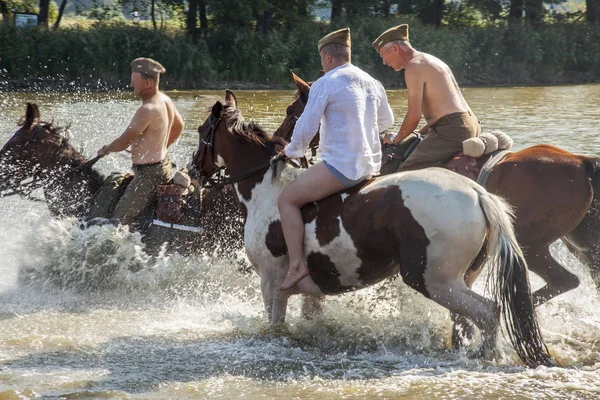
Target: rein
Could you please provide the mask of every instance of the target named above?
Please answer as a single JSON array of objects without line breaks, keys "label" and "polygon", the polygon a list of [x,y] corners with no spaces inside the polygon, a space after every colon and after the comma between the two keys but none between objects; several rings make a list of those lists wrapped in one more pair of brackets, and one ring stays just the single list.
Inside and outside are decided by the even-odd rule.
[{"label": "rein", "polygon": [[[4,192],[4,190],[0,190],[0,197],[9,197],[15,195],[19,195],[27,199],[38,202],[44,202],[45,200],[33,197],[32,192],[37,189],[44,187],[44,184],[40,182],[41,179],[34,176],[30,182],[18,184],[17,188],[9,188],[10,192]],[[97,156],[83,163],[64,172],[64,175],[68,177],[71,174],[91,167],[99,161],[104,156]],[[40,143],[44,142],[44,139],[32,138],[26,141],[23,147],[25,147],[31,143]],[[39,159],[35,153],[33,155],[34,159]]]},{"label": "rein", "polygon": [[[213,144],[216,131],[223,118],[222,113],[218,118],[210,122],[210,128],[205,136],[200,137],[198,150],[191,161],[195,167],[192,173],[198,178],[203,178],[203,187],[211,187],[220,188],[226,185],[240,182],[269,169],[276,163],[287,159],[284,153],[274,157],[268,162],[253,168],[240,174],[224,178],[220,173],[224,168],[219,168],[209,176],[203,175],[201,167],[205,157],[209,154],[214,161],[214,148]],[[213,177],[218,174],[217,178]],[[212,149],[209,153],[209,148]]]},{"label": "rein", "polygon": [[[268,169],[273,166],[277,162],[286,160],[287,156],[284,154],[280,154],[280,155],[273,157],[268,163],[260,165],[245,172],[237,175],[228,177],[223,179],[219,179],[216,183],[209,182],[210,187],[215,187],[220,188],[226,185],[240,182]],[[220,169],[215,172],[219,172],[222,170]]]}]

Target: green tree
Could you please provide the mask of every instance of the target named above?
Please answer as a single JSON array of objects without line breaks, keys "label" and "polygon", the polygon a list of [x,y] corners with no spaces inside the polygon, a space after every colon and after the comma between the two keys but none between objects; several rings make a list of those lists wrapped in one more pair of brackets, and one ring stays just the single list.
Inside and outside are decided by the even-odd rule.
[{"label": "green tree", "polygon": [[444,9],[444,0],[427,0],[425,1],[421,1],[418,11],[418,15],[424,24],[433,25],[440,28]]},{"label": "green tree", "polygon": [[592,25],[598,25],[600,22],[600,0],[586,0],[586,18],[588,23]]},{"label": "green tree", "polygon": [[6,0],[0,0],[0,13],[2,16],[4,21],[6,22],[8,19],[8,13],[9,13],[7,5],[5,1]]},{"label": "green tree", "polygon": [[39,0],[38,25],[42,25],[47,26],[48,24],[48,19],[50,7],[50,0]]}]

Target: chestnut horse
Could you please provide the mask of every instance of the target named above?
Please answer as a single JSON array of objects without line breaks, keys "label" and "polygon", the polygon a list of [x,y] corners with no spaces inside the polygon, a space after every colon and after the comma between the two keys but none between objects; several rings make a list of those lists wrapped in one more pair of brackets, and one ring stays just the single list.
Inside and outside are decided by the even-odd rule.
[{"label": "chestnut horse", "polygon": [[[511,342],[522,361],[528,366],[553,365],[540,333],[531,297],[526,264],[512,229],[510,206],[499,197],[488,193],[480,186],[464,177],[439,168],[390,175],[372,180],[303,208],[302,213],[305,224],[305,255],[310,274],[289,291],[278,291],[288,267],[287,251],[281,227],[277,201],[284,184],[282,177],[303,171],[290,167],[286,162],[272,158],[281,152],[285,143],[281,138],[269,135],[257,125],[243,120],[233,93],[228,90],[224,103],[216,102],[204,124],[199,127],[200,140],[196,169],[208,179],[225,168],[235,186],[244,216],[244,243],[248,258],[260,276],[265,309],[272,324],[284,323],[289,295],[296,293],[317,296],[337,294],[366,287],[399,273],[406,284],[442,306],[471,320],[482,332],[482,352],[487,353],[495,348],[500,312],[505,321]],[[493,301],[470,290],[465,283],[469,275],[477,273],[488,255],[495,267],[492,281]]]},{"label": "chestnut horse", "polygon": [[[31,198],[31,192],[39,188],[43,190],[45,200],[52,214],[59,217],[70,216],[85,219],[90,211],[93,197],[103,184],[105,178],[93,168],[93,159],[91,163],[73,147],[62,133],[63,129],[48,122],[41,121],[38,108],[35,104],[28,104],[26,115],[22,120],[21,126],[6,143],[0,151],[0,196],[16,194]],[[144,241],[150,248],[158,251],[164,242],[169,242],[169,248],[186,253],[198,251],[209,251],[220,250],[227,254],[231,247],[221,248],[219,244],[225,243],[241,248],[241,228],[237,200],[230,185],[220,190],[203,190],[203,207],[200,211],[199,196],[188,196],[189,207],[182,223],[200,223],[203,228],[202,233],[184,231],[144,224],[140,227]],[[152,215],[145,215],[147,221],[152,221]]]},{"label": "chestnut horse", "polygon": [[[551,256],[549,246],[560,238],[572,254],[591,270],[598,288],[600,285],[600,197],[598,193],[600,186],[600,159],[573,154],[554,146],[543,144],[507,154],[504,159],[493,168],[486,185],[487,191],[501,196],[514,207],[516,219],[514,227],[519,243],[523,247],[529,269],[545,280],[545,285],[533,293],[534,304],[538,306],[559,295],[579,286],[579,279]],[[288,106],[285,119],[274,135],[290,140],[296,122],[303,112],[309,95],[310,85],[292,73],[298,91],[296,99]]]}]

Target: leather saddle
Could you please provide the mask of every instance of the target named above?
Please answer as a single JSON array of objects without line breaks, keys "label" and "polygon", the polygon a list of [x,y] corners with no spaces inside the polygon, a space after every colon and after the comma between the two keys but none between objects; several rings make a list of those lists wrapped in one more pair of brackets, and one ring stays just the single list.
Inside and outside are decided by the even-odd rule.
[{"label": "leather saddle", "polygon": [[[457,153],[454,157],[445,163],[442,167],[464,176],[485,186],[491,168],[503,159],[509,150],[497,150],[476,158],[465,154],[462,152]],[[382,166],[380,170],[380,175],[385,175],[399,171],[403,163],[413,152],[423,139],[422,135],[413,132],[402,141],[395,145],[384,145],[383,153]]]}]

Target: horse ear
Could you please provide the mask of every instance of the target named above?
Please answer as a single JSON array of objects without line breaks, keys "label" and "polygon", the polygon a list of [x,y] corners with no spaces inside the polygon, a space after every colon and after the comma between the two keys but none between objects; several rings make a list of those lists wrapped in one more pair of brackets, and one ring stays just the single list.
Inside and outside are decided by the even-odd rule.
[{"label": "horse ear", "polygon": [[212,116],[216,118],[219,118],[221,115],[223,108],[223,104],[219,101],[217,101],[213,106],[211,112]]},{"label": "horse ear", "polygon": [[301,94],[304,95],[307,99],[309,93],[310,87],[310,85],[300,78],[294,73],[292,71],[292,77],[296,86]]},{"label": "horse ear", "polygon": [[229,104],[235,108],[237,108],[237,101],[236,97],[232,91],[228,89],[226,89],[226,94],[225,99]]},{"label": "horse ear", "polygon": [[40,116],[38,106],[35,104],[31,103],[27,103],[27,107],[24,126],[25,125],[28,129],[34,122],[38,121]]}]

